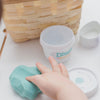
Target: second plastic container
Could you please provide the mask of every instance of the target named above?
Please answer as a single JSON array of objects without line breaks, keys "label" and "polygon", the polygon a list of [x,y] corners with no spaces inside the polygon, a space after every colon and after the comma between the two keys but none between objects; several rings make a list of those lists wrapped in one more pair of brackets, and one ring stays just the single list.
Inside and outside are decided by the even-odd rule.
[{"label": "second plastic container", "polygon": [[68,60],[70,53],[72,50],[73,45],[75,41],[75,38],[72,30],[69,28],[65,26],[61,25],[57,25],[49,27],[42,31],[40,38],[40,42],[42,46],[46,57],[49,58],[47,57],[52,56],[59,62],[63,62],[67,60]]}]

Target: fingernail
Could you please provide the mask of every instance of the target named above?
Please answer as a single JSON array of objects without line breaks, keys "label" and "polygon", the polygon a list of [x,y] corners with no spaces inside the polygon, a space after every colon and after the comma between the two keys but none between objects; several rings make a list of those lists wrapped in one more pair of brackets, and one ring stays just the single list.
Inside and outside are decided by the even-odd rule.
[{"label": "fingernail", "polygon": [[52,59],[52,55],[51,57],[50,55],[48,59]]},{"label": "fingernail", "polygon": [[27,80],[28,80],[29,77],[24,78]]},{"label": "fingernail", "polygon": [[64,64],[60,63],[61,66]]},{"label": "fingernail", "polygon": [[40,65],[39,61],[38,63],[37,61],[36,65]]}]

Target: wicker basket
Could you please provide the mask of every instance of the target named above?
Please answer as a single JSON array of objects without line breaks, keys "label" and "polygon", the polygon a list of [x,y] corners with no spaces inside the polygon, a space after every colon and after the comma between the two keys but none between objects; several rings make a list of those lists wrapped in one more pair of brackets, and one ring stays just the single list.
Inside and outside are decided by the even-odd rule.
[{"label": "wicker basket", "polygon": [[4,21],[7,29],[9,33],[15,42],[22,42],[31,39],[37,38],[39,37],[42,30],[47,27],[51,25],[65,25],[73,29],[73,30],[76,35],[79,26],[81,14],[81,9],[83,0],[3,0],[4,10]]}]

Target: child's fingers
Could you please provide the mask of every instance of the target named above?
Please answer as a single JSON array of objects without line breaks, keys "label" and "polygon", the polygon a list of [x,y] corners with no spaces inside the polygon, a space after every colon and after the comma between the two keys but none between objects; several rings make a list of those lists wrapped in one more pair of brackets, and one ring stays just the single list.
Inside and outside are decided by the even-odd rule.
[{"label": "child's fingers", "polygon": [[51,70],[43,65],[39,63],[36,63],[37,68],[38,68],[41,73],[46,73],[51,72]]},{"label": "child's fingers", "polygon": [[61,73],[66,77],[69,78],[68,72],[65,66],[61,63],[59,64]]},{"label": "child's fingers", "polygon": [[32,76],[26,77],[26,81],[27,80],[33,83],[40,88],[40,89],[44,87],[45,85],[46,80],[41,76],[43,75],[35,75],[37,76]]},{"label": "child's fingers", "polygon": [[49,58],[50,63],[52,67],[53,71],[58,72],[60,72],[59,66],[55,59],[51,56]]}]

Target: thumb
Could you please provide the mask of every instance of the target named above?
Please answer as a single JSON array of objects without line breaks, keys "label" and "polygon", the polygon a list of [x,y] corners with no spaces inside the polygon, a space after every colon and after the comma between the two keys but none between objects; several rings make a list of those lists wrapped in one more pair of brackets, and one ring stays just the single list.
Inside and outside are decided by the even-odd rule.
[{"label": "thumb", "polygon": [[46,83],[44,82],[46,82],[44,78],[43,79],[42,75],[38,75],[34,76],[26,77],[26,81],[27,80],[33,83],[41,89],[42,88],[43,88]]}]

